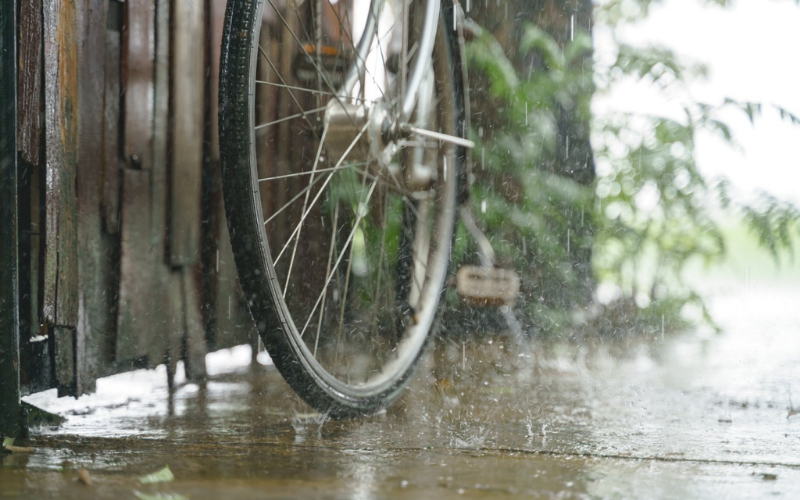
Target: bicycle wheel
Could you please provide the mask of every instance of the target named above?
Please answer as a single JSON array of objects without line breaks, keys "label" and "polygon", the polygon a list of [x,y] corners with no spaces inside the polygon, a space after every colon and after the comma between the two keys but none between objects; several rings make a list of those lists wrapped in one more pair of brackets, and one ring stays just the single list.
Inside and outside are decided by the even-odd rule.
[{"label": "bicycle wheel", "polygon": [[449,2],[400,2],[333,0],[293,1],[229,0],[226,14],[220,75],[220,142],[226,212],[236,264],[251,314],[273,362],[292,388],[313,407],[336,418],[368,414],[388,405],[404,387],[421,357],[435,323],[439,298],[445,282],[455,219],[457,188],[464,171],[463,107],[459,66],[453,54],[453,5]]}]

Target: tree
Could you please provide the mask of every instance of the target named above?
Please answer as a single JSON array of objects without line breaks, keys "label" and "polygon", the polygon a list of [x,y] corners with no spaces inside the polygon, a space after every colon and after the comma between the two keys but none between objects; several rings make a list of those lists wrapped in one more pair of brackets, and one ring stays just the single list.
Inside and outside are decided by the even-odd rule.
[{"label": "tree", "polygon": [[[721,109],[734,106],[755,121],[764,107],[759,103],[733,101],[706,103],[691,99],[684,86],[689,79],[705,76],[704,66],[687,64],[663,47],[633,47],[614,40],[613,58],[592,63],[592,22],[613,26],[647,16],[652,0],[610,0],[592,9],[592,3],[574,0],[478,1],[469,14],[476,23],[468,49],[471,73],[475,170],[474,201],[504,265],[511,265],[522,273],[523,295],[518,308],[534,331],[573,333],[587,325],[602,332],[621,331],[620,325],[658,328],[665,323],[682,327],[680,310],[690,303],[699,306],[710,323],[703,300],[683,279],[684,266],[694,259],[716,262],[726,255],[725,239],[713,211],[723,211],[745,220],[757,241],[777,260],[783,252],[791,252],[800,231],[800,210],[765,193],[754,203],[745,203],[732,196],[727,181],[704,179],[695,162],[695,138],[699,130],[709,130],[732,142],[731,130],[720,118]],[[627,77],[649,81],[666,92],[686,94],[683,118],[679,120],[629,113],[592,116],[589,106],[594,93],[607,91]],[[596,283],[614,286],[616,295],[603,314],[593,301]],[[786,109],[776,108],[783,118],[797,124],[800,120]],[[468,244],[460,246],[469,259]]]}]

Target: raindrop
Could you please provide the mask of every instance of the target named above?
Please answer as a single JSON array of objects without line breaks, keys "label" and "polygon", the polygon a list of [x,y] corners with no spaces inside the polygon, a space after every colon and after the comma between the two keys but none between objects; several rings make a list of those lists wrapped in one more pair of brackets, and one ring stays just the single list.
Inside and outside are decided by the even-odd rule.
[{"label": "raindrop", "polygon": [[574,41],[574,26],[575,16],[571,14],[570,36],[570,40],[573,41]]},{"label": "raindrop", "polygon": [[313,431],[319,436],[323,425],[329,420],[327,414],[314,413],[302,414],[295,412],[291,419],[291,424],[297,435],[306,435]]}]

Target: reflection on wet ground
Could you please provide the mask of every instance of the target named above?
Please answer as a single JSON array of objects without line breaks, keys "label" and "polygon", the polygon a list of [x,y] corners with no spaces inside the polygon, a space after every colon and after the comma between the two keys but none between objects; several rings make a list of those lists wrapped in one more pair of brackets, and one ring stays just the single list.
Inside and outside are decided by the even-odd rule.
[{"label": "reflection on wet ground", "polygon": [[[479,337],[441,342],[405,396],[383,414],[351,422],[323,422],[294,396],[271,366],[247,366],[251,356],[247,347],[216,353],[208,360],[212,379],[202,387],[185,383],[170,398],[162,370],[124,374],[99,381],[97,394],[77,400],[56,400],[51,392],[33,396],[29,401],[68,416],[61,429],[35,429],[31,441],[35,452],[0,455],[0,498],[137,498],[166,498],[169,493],[196,499],[283,498],[653,498],[754,498],[779,495],[791,499],[800,495],[800,416],[790,414],[792,392],[800,408],[800,289],[769,289],[718,296],[712,305],[725,334],[694,332],[641,342],[593,342],[591,346],[542,348],[521,352],[501,337]],[[143,486],[137,478],[168,465],[177,479],[171,482]],[[91,488],[77,481],[77,471],[83,467],[92,474]]]}]

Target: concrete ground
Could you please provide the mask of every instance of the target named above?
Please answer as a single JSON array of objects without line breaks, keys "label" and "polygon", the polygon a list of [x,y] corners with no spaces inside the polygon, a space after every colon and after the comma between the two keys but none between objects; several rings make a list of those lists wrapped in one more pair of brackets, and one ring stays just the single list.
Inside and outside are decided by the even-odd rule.
[{"label": "concrete ground", "polygon": [[[247,346],[212,354],[208,359],[211,378],[204,386],[185,384],[169,396],[163,370],[141,371],[99,380],[97,394],[76,400],[57,400],[52,392],[31,396],[28,401],[68,417],[60,429],[40,428],[33,431],[31,452],[0,455],[0,498],[175,498],[239,500],[246,498],[580,498],[735,499],[800,497],[800,413],[800,329],[800,287],[730,288],[711,303],[724,333],[698,331],[634,341],[597,343],[581,346],[532,346],[525,353],[511,347],[503,337],[483,335],[441,342],[403,397],[382,414],[350,422],[326,422],[295,397],[272,367],[248,364],[251,356]],[[174,481],[144,485],[139,478],[169,465]],[[91,487],[78,480],[80,468],[89,472]]]}]

